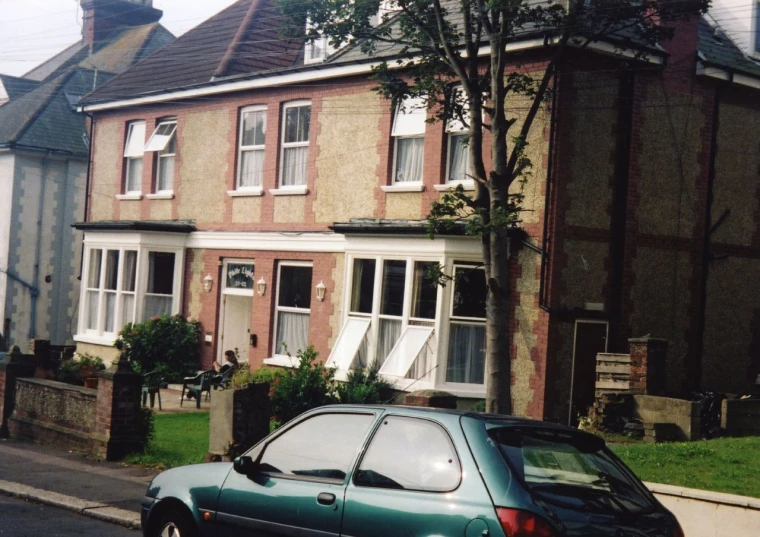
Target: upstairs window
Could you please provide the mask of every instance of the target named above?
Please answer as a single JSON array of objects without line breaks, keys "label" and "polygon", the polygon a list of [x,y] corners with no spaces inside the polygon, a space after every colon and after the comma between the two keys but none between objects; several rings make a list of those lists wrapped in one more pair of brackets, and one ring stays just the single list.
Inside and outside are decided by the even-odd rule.
[{"label": "upstairs window", "polygon": [[135,121],[128,124],[124,152],[125,179],[124,180],[124,194],[137,194],[141,193],[141,188],[143,164],[143,159],[146,129],[145,121]]},{"label": "upstairs window", "polygon": [[[469,175],[469,132],[460,118],[456,115],[447,121],[446,128],[448,143],[448,150],[446,182],[451,184],[462,183],[472,183],[472,179]],[[454,100],[461,103],[463,98],[463,91],[460,86],[454,89]],[[467,115],[468,110],[467,106],[464,106],[463,115]],[[464,117],[466,122],[468,117]]]},{"label": "upstairs window", "polygon": [[176,134],[177,124],[176,119],[167,119],[161,121],[156,128],[147,143],[145,147],[146,152],[152,151],[157,153],[155,173],[155,193],[169,193],[173,192],[173,186],[174,168],[176,152]]},{"label": "upstairs window", "polygon": [[399,106],[395,114],[392,133],[394,140],[394,172],[393,183],[398,184],[422,183],[422,177],[424,150],[424,140],[426,112],[422,98],[406,98]]},{"label": "upstairs window", "polygon": [[249,107],[241,111],[237,190],[259,190],[262,186],[264,164],[266,125],[266,107]]},{"label": "upstairs window", "polygon": [[304,188],[306,184],[311,110],[311,103],[307,101],[287,103],[283,108],[282,146],[280,184],[281,188]]}]

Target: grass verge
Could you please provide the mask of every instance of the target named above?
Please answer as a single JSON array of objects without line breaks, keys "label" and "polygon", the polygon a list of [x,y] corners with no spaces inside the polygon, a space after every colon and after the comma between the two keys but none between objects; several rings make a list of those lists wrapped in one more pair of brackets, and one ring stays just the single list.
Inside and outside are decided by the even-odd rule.
[{"label": "grass verge", "polygon": [[151,468],[163,469],[203,462],[209,443],[209,412],[193,412],[191,413],[165,414],[154,415],[155,435],[144,453],[132,454],[126,458],[125,462]]},{"label": "grass verge", "polygon": [[760,497],[760,436],[744,438],[724,438],[697,442],[648,444],[610,445],[611,449],[644,481],[756,497]]}]

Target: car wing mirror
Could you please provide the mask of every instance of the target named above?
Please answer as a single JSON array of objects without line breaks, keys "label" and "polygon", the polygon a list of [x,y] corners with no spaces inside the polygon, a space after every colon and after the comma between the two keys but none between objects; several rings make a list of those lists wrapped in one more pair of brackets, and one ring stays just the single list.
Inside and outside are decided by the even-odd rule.
[{"label": "car wing mirror", "polygon": [[254,460],[251,456],[244,455],[235,459],[233,463],[233,467],[236,472],[248,476],[253,475],[257,471],[259,467],[259,463],[258,459]]}]

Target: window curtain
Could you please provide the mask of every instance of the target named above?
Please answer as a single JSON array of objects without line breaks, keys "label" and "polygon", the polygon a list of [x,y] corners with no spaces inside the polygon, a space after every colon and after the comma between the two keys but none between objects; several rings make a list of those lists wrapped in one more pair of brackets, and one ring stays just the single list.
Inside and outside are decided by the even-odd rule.
[{"label": "window curtain", "polygon": [[157,191],[169,191],[173,189],[174,162],[176,158],[173,156],[161,156],[159,160],[160,171]]},{"label": "window curtain", "polygon": [[125,251],[124,260],[124,273],[122,277],[122,291],[135,291],[137,257],[137,251]]},{"label": "window curtain", "polygon": [[138,158],[128,158],[128,164],[127,182],[125,192],[141,192],[141,187],[143,164],[143,157]]},{"label": "window curtain", "polygon": [[284,355],[289,353],[294,357],[299,350],[305,350],[308,344],[309,313],[303,313],[289,312],[279,311],[278,316],[276,350],[276,354]]},{"label": "window curtain", "polygon": [[422,182],[424,138],[418,137],[416,138],[398,138],[396,142],[397,143],[396,172],[395,180],[397,183],[408,182]]},{"label": "window curtain", "polygon": [[401,334],[402,328],[402,321],[399,319],[387,319],[381,318],[379,321],[379,330],[377,346],[377,353],[376,358],[379,364],[383,364],[398,340]]},{"label": "window curtain", "polygon": [[116,332],[116,301],[117,293],[113,292],[105,292],[105,332],[112,333]]},{"label": "window curtain", "polygon": [[304,147],[285,148],[284,152],[284,157],[282,181],[282,186],[294,186],[306,184],[306,174],[308,154],[308,146]]},{"label": "window curtain", "polygon": [[257,187],[262,185],[262,181],[264,154],[264,150],[250,150],[242,152],[242,165],[239,183],[239,187]]},{"label": "window curtain", "polygon": [[145,295],[145,304],[143,320],[147,320],[153,317],[158,317],[171,314],[173,300],[171,296],[167,296]]},{"label": "window curtain", "polygon": [[447,373],[446,379],[448,382],[482,384],[484,380],[485,352],[485,326],[451,323],[450,328]]},{"label": "window curtain", "polygon": [[134,312],[135,298],[134,294],[122,294],[122,311],[121,319],[122,325],[133,321],[134,317]]},{"label": "window curtain", "polygon": [[87,291],[87,298],[88,302],[87,307],[87,329],[92,330],[98,330],[97,322],[98,318],[98,314],[99,290],[93,291]]},{"label": "window curtain", "polygon": [[450,161],[448,182],[469,180],[468,174],[469,148],[467,143],[468,135],[452,135],[450,145]]}]

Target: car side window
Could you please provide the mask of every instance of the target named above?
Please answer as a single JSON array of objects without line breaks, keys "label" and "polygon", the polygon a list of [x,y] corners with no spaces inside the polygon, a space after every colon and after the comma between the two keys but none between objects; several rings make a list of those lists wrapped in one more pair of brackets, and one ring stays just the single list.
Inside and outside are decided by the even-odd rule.
[{"label": "car side window", "polygon": [[318,415],[301,422],[275,439],[267,445],[260,463],[260,470],[265,473],[289,476],[343,481],[357,457],[367,432],[376,417],[371,414],[358,414],[337,413]]},{"label": "car side window", "polygon": [[439,425],[428,420],[396,416],[391,416],[384,419],[371,441],[354,479],[355,485],[360,486],[436,492],[448,492],[458,487],[461,477],[461,466],[455,449],[447,432]]}]

